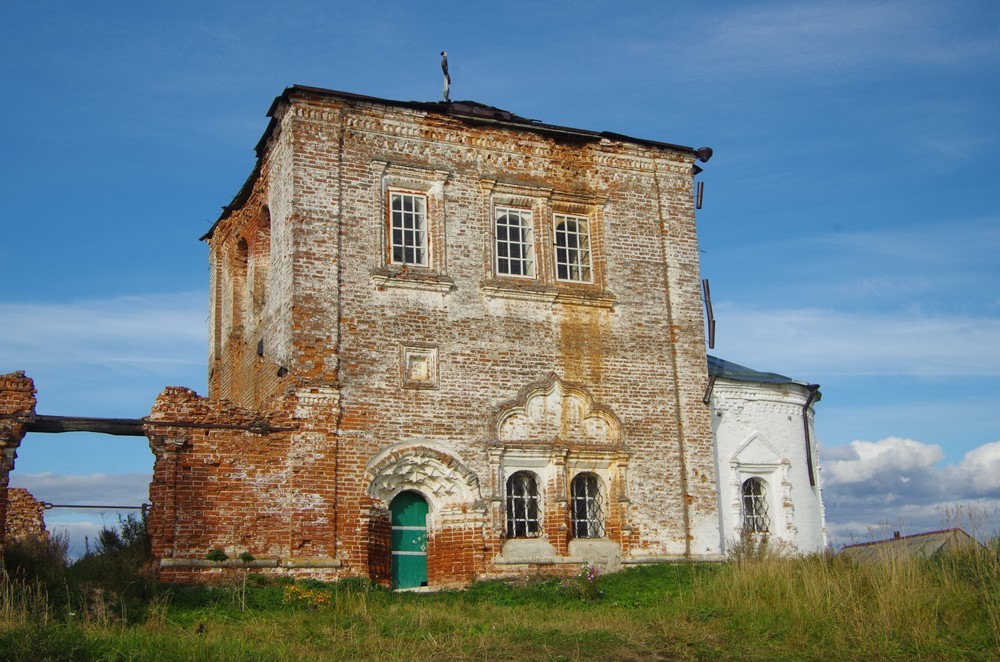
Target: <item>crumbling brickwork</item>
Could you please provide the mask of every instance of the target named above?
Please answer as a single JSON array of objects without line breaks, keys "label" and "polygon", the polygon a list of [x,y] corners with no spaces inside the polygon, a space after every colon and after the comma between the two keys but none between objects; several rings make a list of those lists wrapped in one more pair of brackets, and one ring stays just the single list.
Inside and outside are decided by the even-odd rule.
[{"label": "crumbling brickwork", "polygon": [[44,507],[28,490],[21,488],[7,488],[7,510],[6,515],[7,541],[18,540],[28,537],[47,538],[48,534],[44,521]]},{"label": "crumbling brickwork", "polygon": [[0,553],[1,555],[7,530],[9,473],[13,470],[18,448],[24,436],[26,423],[34,416],[36,403],[34,382],[20,371],[0,376]]},{"label": "crumbling brickwork", "polygon": [[[258,567],[323,577],[364,576],[390,582],[394,555],[401,553],[393,540],[393,500],[402,492],[415,492],[427,501],[426,568],[429,585],[462,585],[477,577],[524,572],[572,572],[587,560],[611,566],[679,558],[716,558],[720,549],[710,421],[702,396],[707,382],[692,189],[695,152],[689,148],[543,125],[472,103],[414,105],[296,86],[276,99],[252,176],[210,232],[211,296],[210,397],[168,388],[155,404],[148,433],[156,459],[150,527],[165,578],[189,580],[212,570],[204,554],[219,546],[232,557],[249,550]],[[511,522],[511,478],[522,471],[537,484],[531,532],[522,536]],[[600,492],[589,497],[601,535],[574,533],[572,480],[583,473],[593,478]],[[500,214],[517,218],[518,267],[508,267],[509,236]]]}]

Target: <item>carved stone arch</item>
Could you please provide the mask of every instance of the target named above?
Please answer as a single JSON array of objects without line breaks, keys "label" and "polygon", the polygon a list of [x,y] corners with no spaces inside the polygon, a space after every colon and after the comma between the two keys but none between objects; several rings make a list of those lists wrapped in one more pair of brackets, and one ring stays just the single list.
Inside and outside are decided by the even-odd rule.
[{"label": "carved stone arch", "polygon": [[493,440],[501,444],[532,442],[553,443],[558,441],[620,447],[623,443],[622,424],[610,409],[597,403],[587,389],[580,385],[564,381],[552,372],[545,380],[530,385],[521,391],[516,399],[500,406],[495,415],[491,431]]},{"label": "carved stone arch", "polygon": [[426,498],[432,511],[437,511],[461,504],[472,504],[479,500],[479,478],[454,453],[444,446],[430,442],[402,442],[385,447],[368,462],[365,472],[368,495],[387,504],[399,493],[408,490],[417,491]]}]

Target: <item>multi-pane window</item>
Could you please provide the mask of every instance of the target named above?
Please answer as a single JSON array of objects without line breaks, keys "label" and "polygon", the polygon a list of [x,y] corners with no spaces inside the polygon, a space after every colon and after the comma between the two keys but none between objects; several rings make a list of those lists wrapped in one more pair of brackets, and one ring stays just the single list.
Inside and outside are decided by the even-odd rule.
[{"label": "multi-pane window", "polygon": [[496,247],[496,270],[498,274],[512,276],[535,277],[534,251],[531,225],[532,217],[529,211],[497,207],[495,213]]},{"label": "multi-pane window", "polygon": [[570,503],[571,511],[572,535],[576,538],[596,538],[604,536],[604,525],[603,502],[600,491],[599,480],[596,475],[588,473],[581,473],[574,477],[571,483],[571,499]]},{"label": "multi-pane window", "polygon": [[558,280],[580,282],[591,282],[592,278],[590,233],[589,228],[589,219],[585,217],[557,214],[554,218],[556,275]]},{"label": "multi-pane window", "polygon": [[767,502],[766,485],[760,478],[752,477],[742,483],[743,525],[744,531],[751,533],[767,533],[770,525]]},{"label": "multi-pane window", "polygon": [[397,264],[427,266],[428,262],[426,203],[426,197],[421,194],[390,192],[391,263]]},{"label": "multi-pane window", "polygon": [[508,538],[516,538],[537,537],[540,533],[540,510],[539,497],[536,478],[531,472],[519,471],[510,476],[507,482],[506,499],[507,534]]}]

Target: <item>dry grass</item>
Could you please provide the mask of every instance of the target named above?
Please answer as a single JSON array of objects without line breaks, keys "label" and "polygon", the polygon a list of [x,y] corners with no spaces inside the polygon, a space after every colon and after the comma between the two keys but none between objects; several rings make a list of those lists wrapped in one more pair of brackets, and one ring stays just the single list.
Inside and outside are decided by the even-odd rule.
[{"label": "dry grass", "polygon": [[941,560],[911,560],[861,565],[835,558],[782,559],[766,555],[719,566],[647,566],[596,580],[602,596],[596,601],[582,599],[556,580],[540,580],[516,586],[490,581],[465,592],[420,595],[391,593],[360,584],[335,586],[303,583],[290,592],[285,585],[252,581],[250,586],[164,590],[143,606],[143,620],[130,625],[83,616],[71,622],[49,609],[45,596],[30,586],[8,582],[0,592],[0,659],[265,659],[494,660],[857,659],[999,659],[1000,546],[994,546]]}]

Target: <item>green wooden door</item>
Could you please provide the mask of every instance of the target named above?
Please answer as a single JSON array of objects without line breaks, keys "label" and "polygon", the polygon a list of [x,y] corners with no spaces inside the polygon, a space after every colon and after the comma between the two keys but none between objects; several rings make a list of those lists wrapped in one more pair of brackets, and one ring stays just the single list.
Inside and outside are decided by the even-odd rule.
[{"label": "green wooden door", "polygon": [[392,583],[394,588],[405,588],[425,586],[427,582],[426,525],[428,507],[426,500],[417,492],[405,491],[396,496],[390,503],[392,536]]}]

